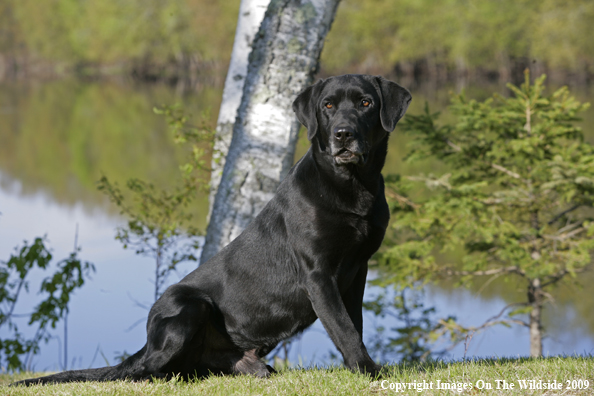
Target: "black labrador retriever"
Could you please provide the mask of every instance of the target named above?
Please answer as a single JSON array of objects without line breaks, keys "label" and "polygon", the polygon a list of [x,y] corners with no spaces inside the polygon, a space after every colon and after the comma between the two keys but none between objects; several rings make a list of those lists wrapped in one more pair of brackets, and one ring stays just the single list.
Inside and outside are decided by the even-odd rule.
[{"label": "black labrador retriever", "polygon": [[150,310],[147,326],[147,343],[141,350],[115,367],[69,371],[19,382],[26,384],[125,379],[136,380],[180,374],[187,377],[215,374],[251,374],[266,378],[273,370],[262,360],[278,343],[307,328],[318,318],[341,353],[348,368],[376,376],[381,368],[369,356],[362,340],[362,303],[369,259],[382,243],[389,217],[381,172],[387,153],[389,135],[405,112],[411,99],[410,93],[399,85],[380,77],[364,75],[346,75],[321,80],[301,92],[294,101],[293,108],[299,119],[307,128],[311,147],[280,184],[275,196],[242,234],[211,259],[167,289]]}]

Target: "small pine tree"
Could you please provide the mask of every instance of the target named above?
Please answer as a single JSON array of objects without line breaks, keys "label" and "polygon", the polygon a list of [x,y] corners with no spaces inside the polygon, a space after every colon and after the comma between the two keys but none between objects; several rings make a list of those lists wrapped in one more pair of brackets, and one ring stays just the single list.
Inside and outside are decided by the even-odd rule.
[{"label": "small pine tree", "polygon": [[[454,97],[450,109],[457,118],[456,124],[437,125],[438,113],[432,115],[428,108],[419,116],[407,115],[402,130],[412,136],[412,149],[407,157],[408,161],[432,158],[442,161],[445,174],[403,178],[397,176],[387,177],[388,196],[392,203],[394,235],[393,244],[384,250],[381,262],[393,275],[386,282],[401,280],[432,280],[443,277],[460,277],[460,284],[469,285],[475,277],[494,276],[515,276],[520,278],[526,290],[526,300],[511,305],[517,307],[508,315],[527,314],[529,321],[509,319],[530,328],[530,356],[542,356],[542,308],[551,297],[548,289],[562,281],[575,282],[576,275],[592,267],[592,253],[594,249],[594,210],[594,146],[583,141],[581,129],[575,125],[576,114],[589,106],[574,100],[565,86],[547,97],[542,75],[532,85],[527,71],[522,87],[508,85],[514,95],[508,99],[497,95],[483,102],[465,99],[462,95]],[[446,263],[436,261],[436,253],[454,251],[463,252],[461,259]],[[422,181],[430,190],[420,194],[412,185]]]}]

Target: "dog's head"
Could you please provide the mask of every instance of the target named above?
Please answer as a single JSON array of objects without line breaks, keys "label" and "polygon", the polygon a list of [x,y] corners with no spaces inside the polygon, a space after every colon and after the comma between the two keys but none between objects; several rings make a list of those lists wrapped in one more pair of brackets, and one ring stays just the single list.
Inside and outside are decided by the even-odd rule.
[{"label": "dog's head", "polygon": [[321,149],[329,153],[337,165],[351,164],[364,165],[371,149],[395,128],[398,121],[405,113],[412,97],[405,88],[380,76],[358,75],[345,75],[321,80],[301,92],[293,103],[293,108],[299,120],[308,130],[309,141],[317,140]]}]

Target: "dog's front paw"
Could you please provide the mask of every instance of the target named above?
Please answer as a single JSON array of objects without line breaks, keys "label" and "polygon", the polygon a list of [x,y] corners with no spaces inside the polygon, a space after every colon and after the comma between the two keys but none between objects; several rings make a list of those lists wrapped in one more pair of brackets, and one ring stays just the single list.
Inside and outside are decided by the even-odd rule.
[{"label": "dog's front paw", "polygon": [[381,376],[381,372],[382,366],[378,365],[371,361],[372,362],[367,362],[358,364],[357,367],[358,372],[365,375],[371,376],[372,379],[377,379]]}]

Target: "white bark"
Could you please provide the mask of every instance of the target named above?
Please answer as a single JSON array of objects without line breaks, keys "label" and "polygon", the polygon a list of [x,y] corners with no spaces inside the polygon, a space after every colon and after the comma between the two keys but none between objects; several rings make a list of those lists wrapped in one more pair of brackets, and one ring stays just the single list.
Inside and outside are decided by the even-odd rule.
[{"label": "white bark", "polygon": [[292,165],[296,141],[300,125],[292,109],[292,103],[297,93],[311,83],[317,67],[324,40],[333,20],[339,0],[272,0],[253,44],[241,102],[233,130],[233,134],[219,186],[216,193],[201,259],[203,263],[240,234],[247,225],[261,210],[272,197],[280,181]]},{"label": "white bark", "polygon": [[245,81],[248,69],[248,58],[254,38],[258,31],[264,16],[270,0],[241,0],[239,14],[233,48],[225,83],[217,122],[216,137],[213,153],[209,201],[209,218],[215,196],[222,174],[233,131],[233,127],[241,101]]}]

